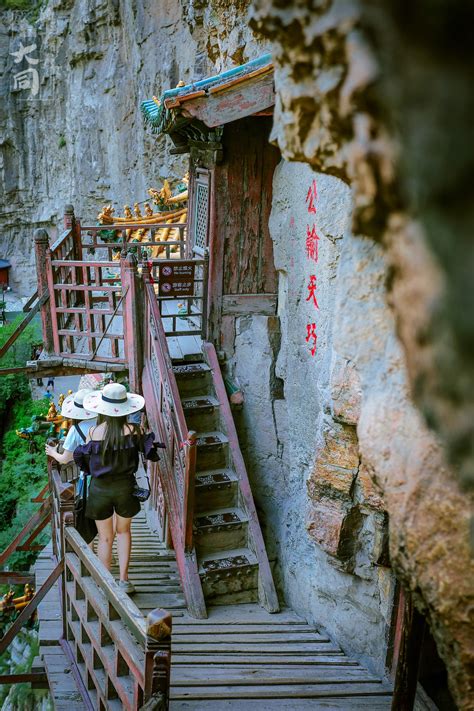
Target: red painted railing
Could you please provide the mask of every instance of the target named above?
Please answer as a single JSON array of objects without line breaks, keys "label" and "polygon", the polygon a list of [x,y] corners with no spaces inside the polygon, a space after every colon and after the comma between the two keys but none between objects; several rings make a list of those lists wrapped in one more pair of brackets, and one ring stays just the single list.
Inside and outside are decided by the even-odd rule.
[{"label": "red painted railing", "polygon": [[[193,545],[194,484],[196,462],[196,434],[188,430],[168,349],[166,337],[154,290],[148,271],[144,269],[145,301],[145,322],[148,326],[145,336],[145,359],[142,384],[147,406],[147,412],[150,423],[157,435],[166,446],[160,465],[153,470],[153,477],[159,477],[159,488],[154,481],[155,498],[160,488],[163,493],[169,520],[170,530],[187,604],[192,614],[198,617],[207,617],[202,590],[198,574],[196,557]],[[155,499],[153,506],[159,504]]]},{"label": "red painted railing", "polygon": [[[132,223],[118,223],[108,225],[80,226],[80,242],[82,249],[93,254],[98,250],[102,252],[107,251],[109,261],[124,247],[131,248],[135,251],[139,262],[147,258],[153,257],[152,251],[158,252],[157,257],[161,256],[166,259],[175,258],[182,259],[186,257],[186,237],[187,223],[154,223],[139,225]],[[131,233],[146,229],[146,234],[139,242]],[[115,241],[110,241],[101,237],[107,232],[115,232]],[[173,232],[178,235],[178,239],[168,240],[167,237]]]}]

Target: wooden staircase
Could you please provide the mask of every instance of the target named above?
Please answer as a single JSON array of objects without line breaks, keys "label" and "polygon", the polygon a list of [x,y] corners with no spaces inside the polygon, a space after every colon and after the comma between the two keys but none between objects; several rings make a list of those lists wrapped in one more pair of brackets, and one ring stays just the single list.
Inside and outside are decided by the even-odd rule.
[{"label": "wooden staircase", "polygon": [[[173,553],[158,540],[142,512],[132,523],[132,562],[129,576],[138,591],[131,599],[145,618],[156,605],[172,611],[172,641],[170,697],[170,711],[251,711],[255,710],[302,711],[334,710],[341,711],[389,711],[391,707],[391,687],[355,660],[350,658],[316,625],[308,622],[288,607],[272,615],[255,603],[235,605],[209,605],[207,619],[195,619],[187,611]],[[131,708],[109,693],[97,696],[95,685],[87,684],[84,662],[65,655],[66,646],[60,638],[62,629],[60,587],[59,581],[39,607],[41,655],[50,686],[54,711],[123,711]],[[86,643],[86,660],[97,680],[105,676],[100,661],[114,654],[114,643],[100,629],[91,609],[92,601],[88,601],[82,623],[90,629],[98,628],[96,652]],[[51,550],[45,550],[35,565],[37,584],[48,577],[56,564]],[[116,683],[124,687],[131,682],[130,673],[118,664]],[[128,653],[134,660],[142,654],[134,643]],[[76,605],[85,609],[87,603],[76,595]],[[120,627],[120,640],[125,640],[129,633]],[[101,592],[95,607],[105,604]],[[115,617],[111,624],[114,628],[121,623]],[[116,578],[119,570],[115,564],[112,571]]]},{"label": "wooden staircase", "polygon": [[212,345],[206,343],[202,346],[203,354],[192,362],[173,361],[173,368],[188,429],[197,432],[197,456],[195,478],[195,498],[193,532],[199,574],[206,603],[216,605],[259,602],[270,612],[278,612],[279,606],[261,532],[225,389],[215,351]]}]

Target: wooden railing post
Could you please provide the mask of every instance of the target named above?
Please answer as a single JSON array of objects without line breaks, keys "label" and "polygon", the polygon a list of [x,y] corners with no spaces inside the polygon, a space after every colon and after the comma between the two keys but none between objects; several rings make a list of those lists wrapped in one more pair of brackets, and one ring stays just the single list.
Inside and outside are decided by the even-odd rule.
[{"label": "wooden railing post", "polygon": [[144,320],[143,299],[143,292],[137,269],[137,260],[134,254],[130,253],[121,257],[122,291],[125,295],[123,307],[124,349],[129,368],[129,380],[131,391],[141,394],[141,378],[143,367],[143,352],[142,325]]},{"label": "wooden railing post", "polygon": [[74,207],[70,204],[66,204],[64,208],[63,222],[65,230],[72,229],[74,222],[75,215],[74,214]]},{"label": "wooden railing post", "polygon": [[77,260],[82,260],[82,251],[81,228],[80,221],[75,216],[74,206],[70,204],[65,204],[63,220],[65,230],[71,230],[73,238],[74,250],[73,258]]},{"label": "wooden railing post", "polygon": [[[51,258],[49,246],[49,237],[47,231],[43,229],[36,229],[34,235],[34,241],[38,289],[38,298],[41,299],[41,297],[49,293],[48,277],[48,273],[51,269]],[[54,354],[54,349],[53,326],[51,308],[51,299],[54,299],[54,294],[49,294],[50,298],[41,306],[41,316],[44,345],[45,354],[50,355]]]},{"label": "wooden railing post", "polygon": [[194,508],[195,486],[195,476],[197,452],[196,443],[197,437],[196,432],[192,431],[188,433],[188,441],[183,445],[187,447],[186,458],[184,498],[183,504],[185,525],[184,538],[184,547],[186,552],[192,551],[193,545],[193,530]]},{"label": "wooden railing post", "polygon": [[145,670],[144,705],[141,711],[167,711],[169,707],[169,696],[170,676],[172,619],[171,614],[162,609],[155,609],[147,616],[147,632],[145,654]]},{"label": "wooden railing post", "polygon": [[424,618],[414,605],[412,594],[400,587],[398,606],[400,614],[396,654],[396,666],[391,711],[412,711],[414,707],[421,657],[422,647],[426,624]]}]

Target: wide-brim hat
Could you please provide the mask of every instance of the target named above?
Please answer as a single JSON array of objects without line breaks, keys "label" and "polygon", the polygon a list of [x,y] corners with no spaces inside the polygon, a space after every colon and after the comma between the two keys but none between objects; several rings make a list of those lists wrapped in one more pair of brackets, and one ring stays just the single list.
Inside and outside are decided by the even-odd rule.
[{"label": "wide-brim hat", "polygon": [[117,383],[110,383],[104,387],[101,391],[92,391],[84,398],[84,406],[93,413],[116,417],[125,416],[139,411],[144,407],[145,401],[143,397],[137,394],[132,393],[128,393],[124,385]]},{"label": "wide-brim hat", "polygon": [[87,409],[84,405],[85,398],[91,391],[87,389],[82,389],[69,395],[64,399],[61,410],[61,414],[64,418],[69,419],[87,420],[96,417],[95,413]]}]

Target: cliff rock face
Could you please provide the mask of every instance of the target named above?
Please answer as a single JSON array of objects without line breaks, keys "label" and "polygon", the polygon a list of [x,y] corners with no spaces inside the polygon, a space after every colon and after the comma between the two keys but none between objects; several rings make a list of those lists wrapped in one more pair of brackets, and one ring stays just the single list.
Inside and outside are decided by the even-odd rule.
[{"label": "cliff rock face", "polygon": [[[464,185],[473,150],[465,152],[462,144],[472,146],[468,107],[461,105],[471,93],[467,82],[472,61],[465,31],[459,27],[460,47],[451,39],[444,40],[447,26],[454,30],[457,12],[468,27],[468,3],[445,3],[408,11],[406,3],[325,2],[284,4],[271,0],[254,0],[251,26],[273,41],[277,99],[273,136],[287,160],[308,162],[316,171],[337,176],[352,186],[352,235],[345,238],[341,251],[337,305],[334,314],[335,389],[327,408],[339,420],[345,413],[357,432],[360,466],[365,485],[377,485],[370,498],[381,495],[390,518],[390,553],[395,572],[416,596],[420,609],[426,613],[440,653],[448,668],[451,688],[461,709],[473,707],[472,684],[472,596],[474,576],[469,550],[469,520],[472,498],[459,488],[472,478],[472,318],[463,315],[469,302],[466,265],[472,261],[472,211]],[[308,489],[320,493],[308,531],[321,546],[336,552],[345,514],[339,502],[353,470],[349,463],[336,478]],[[327,531],[321,529],[321,507],[329,489],[333,491],[326,509],[334,524]],[[319,461],[334,453],[334,437],[325,435]],[[436,429],[447,444],[446,451],[426,424]],[[346,434],[338,445],[345,458],[348,447]],[[413,398],[420,405],[426,421],[413,406]]]},{"label": "cliff rock face", "polygon": [[[34,259],[32,249],[34,227],[55,228],[65,203],[72,203],[78,216],[93,222],[101,207],[111,201],[117,208],[147,198],[147,188],[157,186],[164,177],[181,178],[187,168],[187,160],[170,157],[165,138],[156,138],[146,131],[139,109],[140,101],[175,86],[179,80],[189,82],[259,55],[263,51],[246,26],[243,1],[238,14],[228,7],[228,3],[168,0],[161,2],[126,0],[51,0],[41,12],[37,22],[30,24],[17,13],[3,12],[0,30],[0,192],[3,196],[0,217],[0,255],[12,261],[12,286],[23,294],[34,292]],[[15,75],[30,68],[37,69],[39,77],[39,89],[35,97],[29,89],[15,88]],[[26,47],[37,46],[27,57],[39,63],[16,62],[13,53],[19,50],[20,42]]]},{"label": "cliff rock face", "polygon": [[[170,156],[165,140],[145,131],[138,108],[140,101],[173,86],[229,68],[273,48],[277,97],[273,136],[286,160],[275,171],[271,229],[279,281],[279,317],[240,317],[236,329],[234,366],[246,396],[240,431],[270,554],[278,558],[276,574],[290,604],[322,621],[346,649],[383,668],[393,589],[386,545],[389,524],[391,563],[396,574],[415,594],[419,607],[427,616],[460,708],[472,709],[472,570],[468,547],[469,499],[459,485],[472,477],[472,310],[467,299],[473,248],[468,242],[473,211],[460,188],[473,154],[466,149],[461,167],[451,171],[450,152],[461,153],[457,135],[453,147],[433,127],[447,124],[456,135],[470,60],[461,53],[445,67],[436,57],[438,20],[427,30],[414,10],[413,23],[403,23],[395,3],[343,2],[255,0],[250,8],[252,34],[245,20],[250,0],[231,3],[223,0],[49,0],[33,25],[11,12],[3,13],[0,31],[0,190],[3,197],[0,218],[0,256],[12,259],[12,285],[26,295],[36,288],[31,246],[34,227],[55,228],[65,203],[73,203],[78,216],[92,221],[102,205],[111,201],[117,207],[146,198],[146,190],[166,177],[181,178],[187,161]],[[37,44],[38,95],[15,85],[15,74],[31,65],[15,62],[20,44]],[[320,251],[317,263],[306,251],[308,215],[307,195],[315,180],[315,221]],[[402,57],[385,49],[378,37],[403,48]],[[445,101],[439,75],[449,82],[453,96]],[[448,443],[449,467],[444,450],[427,421]],[[317,308],[307,290],[313,276],[316,280]],[[423,61],[418,63],[417,40],[424,37]],[[417,100],[420,84],[425,87],[423,95],[431,113]],[[400,141],[394,139],[394,126],[402,127]],[[428,422],[414,406],[415,397]]]}]

